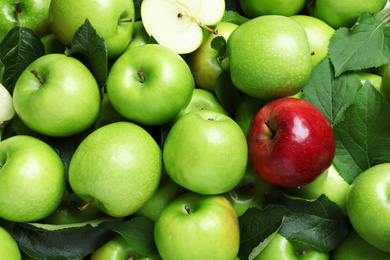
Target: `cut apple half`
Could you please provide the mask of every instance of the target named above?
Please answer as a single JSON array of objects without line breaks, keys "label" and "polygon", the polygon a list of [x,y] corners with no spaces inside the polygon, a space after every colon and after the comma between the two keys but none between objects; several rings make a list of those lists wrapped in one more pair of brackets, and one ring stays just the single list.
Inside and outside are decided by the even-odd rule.
[{"label": "cut apple half", "polygon": [[0,85],[0,128],[3,128],[5,124],[6,123],[10,120],[12,119],[15,114],[15,111],[13,105],[13,101],[11,96],[7,89],[1,84]]},{"label": "cut apple half", "polygon": [[170,48],[180,54],[185,54],[195,51],[202,43],[205,38],[205,32],[214,33],[213,29],[222,19],[225,9],[225,0],[143,0],[141,7],[141,16],[145,29],[150,36],[154,37],[159,44]]}]

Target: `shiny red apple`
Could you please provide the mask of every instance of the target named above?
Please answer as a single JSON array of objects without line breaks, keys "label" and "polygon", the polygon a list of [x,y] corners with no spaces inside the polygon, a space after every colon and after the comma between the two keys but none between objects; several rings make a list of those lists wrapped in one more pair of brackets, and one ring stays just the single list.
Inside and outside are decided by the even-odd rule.
[{"label": "shiny red apple", "polygon": [[268,103],[260,109],[253,119],[248,132],[248,145],[250,162],[258,174],[265,180],[276,185],[288,187],[292,187],[301,186],[309,183],[315,179],[329,167],[333,160],[335,152],[335,142],[333,130],[329,122],[323,113],[316,107],[310,103],[300,99],[288,97],[284,97],[275,100]]}]

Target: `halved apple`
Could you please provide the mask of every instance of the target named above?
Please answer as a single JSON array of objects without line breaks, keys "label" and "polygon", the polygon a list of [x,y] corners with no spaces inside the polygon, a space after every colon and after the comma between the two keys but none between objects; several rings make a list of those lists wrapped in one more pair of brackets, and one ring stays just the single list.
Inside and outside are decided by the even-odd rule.
[{"label": "halved apple", "polygon": [[1,135],[5,126],[8,122],[8,121],[12,119],[15,114],[15,110],[13,106],[13,101],[11,96],[7,89],[0,83],[0,138],[1,140]]}]

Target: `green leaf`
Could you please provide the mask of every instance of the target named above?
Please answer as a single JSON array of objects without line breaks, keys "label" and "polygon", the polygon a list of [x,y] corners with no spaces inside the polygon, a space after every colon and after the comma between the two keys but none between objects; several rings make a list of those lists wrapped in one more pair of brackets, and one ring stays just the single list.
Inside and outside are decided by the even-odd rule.
[{"label": "green leaf", "polygon": [[384,101],[383,97],[371,84],[367,79],[363,86],[358,92],[352,105],[345,110],[345,119],[334,126],[334,131],[336,143],[336,151],[334,161],[335,165],[339,170],[341,175],[347,182],[351,184],[353,180],[365,170],[375,165],[385,162],[390,162],[390,155],[389,151],[390,143],[389,133],[390,125],[390,105]]},{"label": "green leaf", "polygon": [[96,31],[90,23],[88,19],[86,19],[85,23],[77,30],[73,39],[72,44],[69,50],[68,54],[78,59],[86,65],[90,70],[94,76],[97,81],[101,89],[105,86],[108,74],[108,55],[106,42],[96,32]]},{"label": "green leaf", "polygon": [[284,219],[293,215],[293,213],[283,206],[277,205],[269,205],[263,209],[253,208],[249,208],[244,214],[239,217],[240,233],[241,238],[240,243],[239,255],[241,259],[253,259],[262,251],[282,225]]},{"label": "green leaf", "polygon": [[343,72],[377,67],[390,62],[390,27],[384,26],[381,20],[378,19],[375,15],[363,12],[355,25],[351,29],[345,28],[341,28],[337,29],[331,39],[329,46],[329,55],[335,69],[335,75],[339,77]]},{"label": "green leaf", "polygon": [[116,226],[111,229],[120,234],[134,250],[138,253],[142,255],[153,255],[158,254],[157,248],[156,248],[154,240],[154,232],[153,234],[154,226],[154,222],[148,218],[144,217],[135,217],[127,221],[123,222]]},{"label": "green leaf", "polygon": [[306,86],[304,87],[302,99],[316,106],[327,118],[332,126],[343,117],[343,113],[346,107],[352,103],[357,92],[361,86],[361,82],[358,76],[354,73],[345,73],[336,78],[334,74],[333,69],[328,57],[325,57],[322,61],[317,64],[313,70],[310,78]]},{"label": "green leaf", "polygon": [[288,197],[281,192],[275,192],[267,197],[267,203],[284,205],[289,210],[296,213],[295,215],[284,220],[279,232],[283,236],[288,240],[303,242],[325,252],[329,252],[339,246],[339,245],[345,238],[348,233],[348,221],[338,206],[327,197],[325,195],[321,195],[318,199],[311,201],[293,197]]},{"label": "green leaf", "polygon": [[32,30],[28,28],[20,27],[15,27],[9,31],[2,41],[0,45],[0,59],[4,66],[4,74],[2,80],[4,86],[12,95],[15,84],[21,73],[25,70],[28,65],[41,56],[45,55],[44,47],[38,35]]},{"label": "green leaf", "polygon": [[55,260],[80,259],[85,257],[90,254],[103,245],[115,236],[115,233],[109,229],[118,224],[119,220],[96,223],[84,223],[67,226],[62,225],[58,226],[54,225],[47,225],[36,223],[16,223],[12,233],[13,238],[15,239],[21,249],[27,254],[38,259]]},{"label": "green leaf", "polygon": [[217,78],[215,84],[215,92],[217,97],[221,104],[226,110],[227,111],[232,114],[236,111],[236,109],[240,102],[240,93],[235,87],[231,81],[230,74],[226,71],[222,71],[222,72]]},{"label": "green leaf", "polygon": [[141,17],[141,13],[140,11],[143,0],[133,0],[134,5],[135,17],[135,21],[140,19]]},{"label": "green leaf", "polygon": [[149,39],[148,44],[158,44],[157,40],[155,39],[153,35],[151,35]]},{"label": "green leaf", "polygon": [[225,11],[222,20],[222,22],[228,22],[233,23],[239,25],[240,25],[248,21],[249,21],[249,19],[241,15],[237,12],[236,11],[228,10],[229,11]]},{"label": "green leaf", "polygon": [[217,51],[218,53],[217,55],[220,57],[224,56],[226,52],[226,41],[224,37],[222,36],[216,36],[211,42],[211,47]]}]

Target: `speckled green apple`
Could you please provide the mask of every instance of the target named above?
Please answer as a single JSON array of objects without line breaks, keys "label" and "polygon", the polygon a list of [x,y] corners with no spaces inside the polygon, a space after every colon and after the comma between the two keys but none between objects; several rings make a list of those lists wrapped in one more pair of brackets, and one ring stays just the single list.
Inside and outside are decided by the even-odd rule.
[{"label": "speckled green apple", "polygon": [[107,214],[114,217],[125,217],[135,212],[144,205],[157,189],[161,178],[162,166],[161,150],[154,139],[146,130],[135,124],[130,122],[116,122],[101,127],[91,133],[80,143],[71,159],[69,169],[69,183],[73,191],[79,196],[87,202],[92,202],[94,206],[98,208]]},{"label": "speckled green apple", "polygon": [[233,31],[228,40],[227,49],[230,61],[230,73],[232,82],[238,90],[248,95],[262,99],[272,99],[292,95],[299,92],[305,85],[310,77],[312,68],[310,47],[306,33],[304,29],[299,23],[288,17],[277,15],[266,15],[251,19],[243,24]]},{"label": "speckled green apple", "polygon": [[[85,130],[93,124],[99,113],[101,100],[100,97],[100,90],[95,78],[87,67],[77,59],[69,57],[64,54],[49,54],[40,57],[30,64],[22,73],[16,83],[13,93],[13,101],[16,112],[22,121],[31,129],[39,133],[50,136],[61,137],[73,135]],[[33,69],[37,75],[32,73]]]},{"label": "speckled green apple", "polygon": [[0,142],[0,217],[10,221],[19,222],[27,222],[36,221],[48,216],[58,207],[61,201],[66,185],[65,173],[64,166],[61,159],[54,149],[44,142],[39,139],[28,136],[18,135],[4,140]]},{"label": "speckled green apple", "polygon": [[240,7],[245,15],[250,18],[253,18],[264,15],[280,15],[289,16],[297,14],[305,7],[306,0],[278,0],[274,1],[262,0],[239,0]]},{"label": "speckled green apple", "polygon": [[103,38],[107,44],[108,58],[118,57],[127,47],[131,38],[133,30],[135,15],[134,5],[133,0],[107,0],[103,1],[87,0],[80,1],[74,0],[52,0],[50,5],[49,16],[49,24],[52,32],[59,41],[66,46],[71,46],[72,41],[77,30],[84,24],[86,19],[90,20],[91,25],[95,28],[98,35]]},{"label": "speckled green apple", "polygon": [[0,228],[0,259],[15,260],[21,260],[21,254],[18,246],[16,242],[9,232],[3,228],[1,226]]}]

